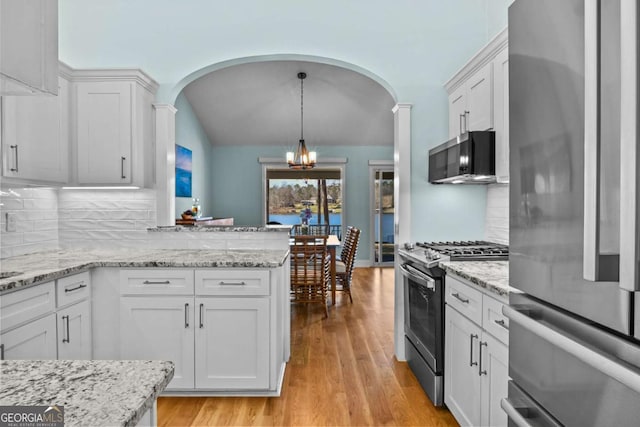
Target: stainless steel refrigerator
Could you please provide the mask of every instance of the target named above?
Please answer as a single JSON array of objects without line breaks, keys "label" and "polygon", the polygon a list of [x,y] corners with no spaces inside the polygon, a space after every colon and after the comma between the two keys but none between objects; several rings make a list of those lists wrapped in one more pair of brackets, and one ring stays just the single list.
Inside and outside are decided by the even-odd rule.
[{"label": "stainless steel refrigerator", "polygon": [[516,0],[509,9],[510,219],[510,284],[523,293],[510,295],[510,306],[503,310],[510,320],[509,396],[501,402],[511,425],[640,426],[640,280],[639,142],[638,6],[635,0]]}]

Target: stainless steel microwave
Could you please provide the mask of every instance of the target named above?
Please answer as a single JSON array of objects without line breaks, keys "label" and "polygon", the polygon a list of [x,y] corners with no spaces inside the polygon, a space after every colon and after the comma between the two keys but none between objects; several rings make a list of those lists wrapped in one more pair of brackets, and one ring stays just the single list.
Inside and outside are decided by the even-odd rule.
[{"label": "stainless steel microwave", "polygon": [[434,148],[429,151],[428,166],[428,174],[429,182],[435,184],[484,184],[496,182],[495,171],[495,131],[469,131]]}]

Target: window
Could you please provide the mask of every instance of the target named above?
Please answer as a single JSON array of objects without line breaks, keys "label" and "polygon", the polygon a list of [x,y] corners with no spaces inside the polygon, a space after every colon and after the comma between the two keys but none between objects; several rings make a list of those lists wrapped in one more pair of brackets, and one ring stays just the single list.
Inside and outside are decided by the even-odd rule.
[{"label": "window", "polygon": [[301,224],[303,217],[308,216],[308,224],[329,224],[333,226],[342,226],[343,204],[343,187],[340,169],[315,169],[307,171],[301,171],[285,169],[267,169],[266,174],[266,214],[267,222],[275,222],[283,224]]}]

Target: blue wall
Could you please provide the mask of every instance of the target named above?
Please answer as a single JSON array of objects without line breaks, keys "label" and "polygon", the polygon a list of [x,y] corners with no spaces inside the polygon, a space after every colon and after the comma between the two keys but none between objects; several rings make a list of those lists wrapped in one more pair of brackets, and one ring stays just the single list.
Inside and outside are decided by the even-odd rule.
[{"label": "blue wall", "polygon": [[[258,157],[272,157],[284,159],[286,147],[232,146],[214,146],[212,152],[212,197],[214,201],[213,211],[215,216],[233,216],[237,225],[250,225],[261,224],[263,220],[262,191],[262,166],[258,161]],[[358,259],[365,260],[369,258],[369,247],[371,240],[369,232],[370,211],[369,184],[369,160],[393,160],[393,147],[368,146],[358,147],[329,147],[315,147],[318,152],[318,159],[336,157],[347,158],[345,183],[346,187],[345,210],[345,224],[356,226],[362,230]]]},{"label": "blue wall", "polygon": [[[394,90],[398,102],[412,103],[412,237],[416,240],[479,238],[483,236],[486,191],[485,187],[431,186],[426,181],[426,158],[428,149],[447,140],[447,99],[443,84],[479,49],[506,25],[506,8],[511,0],[332,0],[293,2],[286,0],[246,0],[224,1],[196,0],[59,0],[59,51],[61,60],[76,68],[109,67],[141,67],[161,84],[158,100],[173,103],[173,94],[187,76],[211,65],[244,57],[286,54],[309,55],[342,61],[369,71]],[[226,163],[216,154],[229,148],[214,149],[213,162]],[[253,152],[253,159],[261,154]]]},{"label": "blue wall", "polygon": [[176,114],[176,144],[183,146],[192,150],[193,161],[192,168],[192,192],[193,198],[180,197],[176,197],[176,218],[179,218],[181,213],[191,208],[193,200],[196,196],[200,199],[202,211],[204,216],[212,216],[212,210],[213,202],[211,196],[211,170],[210,163],[212,147],[200,123],[192,110],[191,106],[185,96],[181,94],[176,100],[175,106],[178,110]]}]

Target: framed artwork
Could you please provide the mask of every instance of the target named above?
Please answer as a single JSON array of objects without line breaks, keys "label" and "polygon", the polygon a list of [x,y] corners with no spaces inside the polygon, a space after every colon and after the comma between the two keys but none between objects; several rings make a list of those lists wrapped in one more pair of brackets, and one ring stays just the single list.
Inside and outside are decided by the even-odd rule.
[{"label": "framed artwork", "polygon": [[192,197],[192,152],[191,150],[176,144],[175,149],[175,180],[176,184],[175,193],[175,197]]}]

